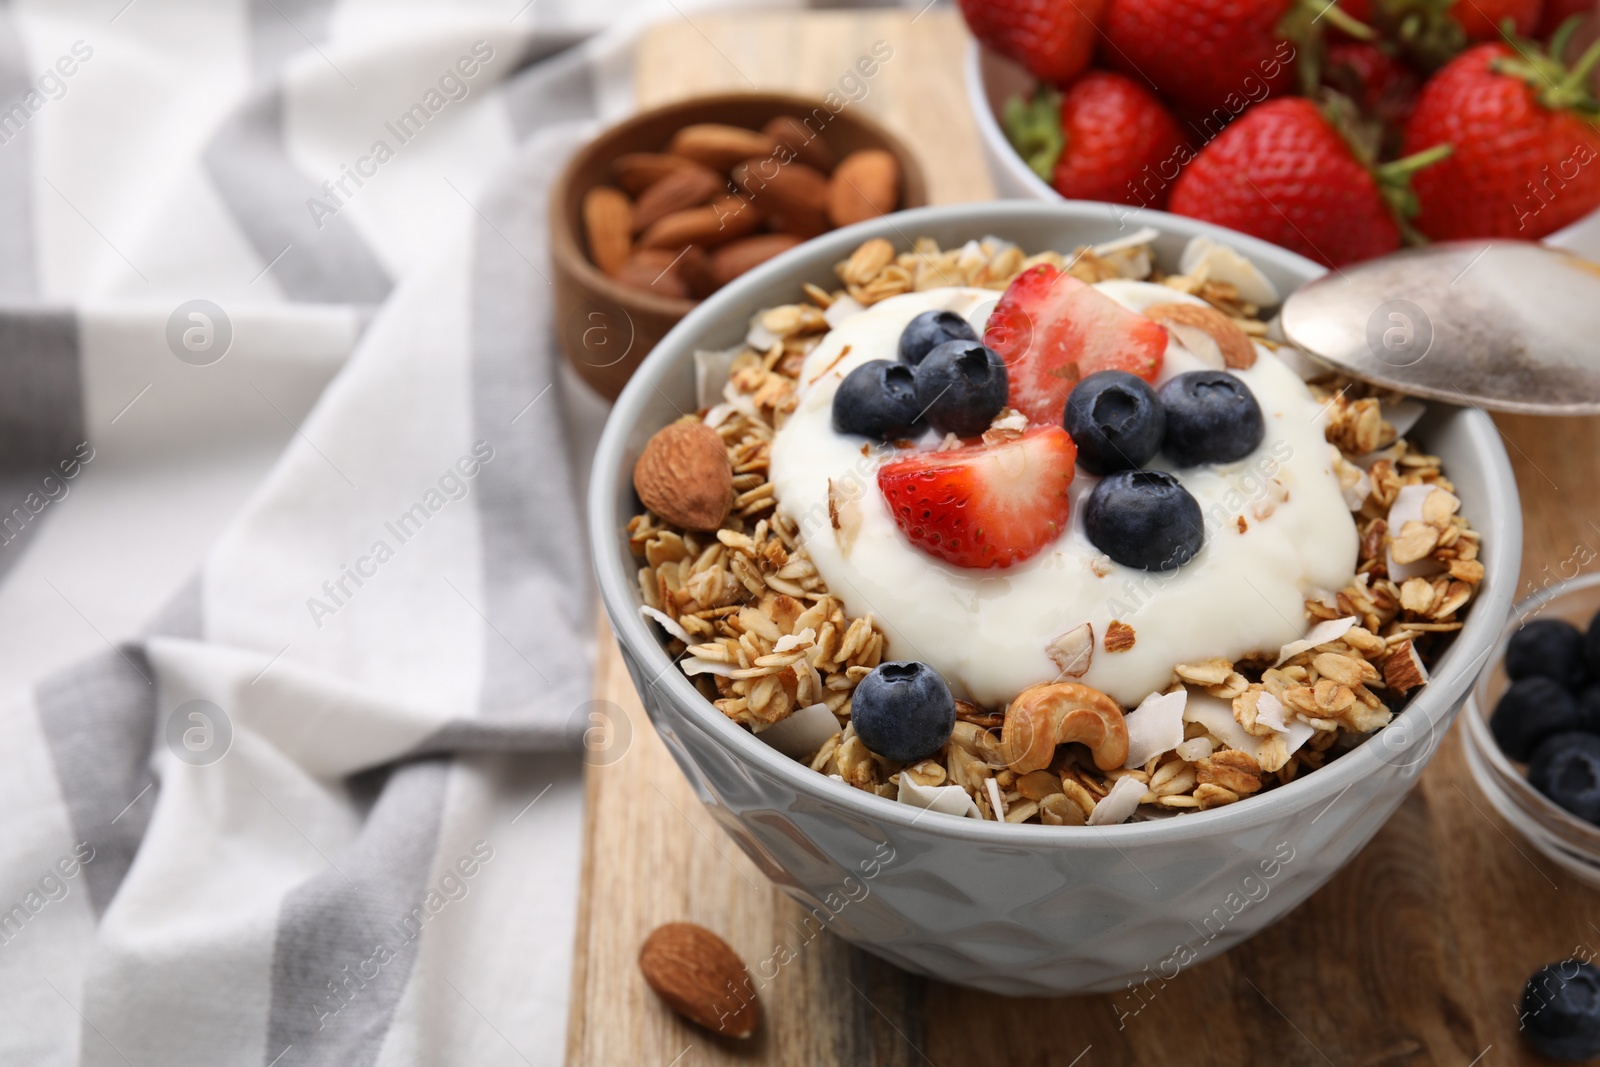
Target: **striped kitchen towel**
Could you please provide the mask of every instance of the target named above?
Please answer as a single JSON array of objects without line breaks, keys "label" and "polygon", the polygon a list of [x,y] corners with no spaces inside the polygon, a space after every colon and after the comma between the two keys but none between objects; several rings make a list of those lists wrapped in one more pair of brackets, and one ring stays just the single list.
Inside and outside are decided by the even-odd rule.
[{"label": "striped kitchen towel", "polygon": [[682,0],[56,0],[0,6],[0,725],[0,1065],[554,1064],[561,1059],[577,893],[581,767],[575,741],[586,720],[593,604],[577,501],[578,469],[604,410],[557,370],[543,223],[547,185],[573,146],[630,105],[630,39],[649,18],[682,17]]}]

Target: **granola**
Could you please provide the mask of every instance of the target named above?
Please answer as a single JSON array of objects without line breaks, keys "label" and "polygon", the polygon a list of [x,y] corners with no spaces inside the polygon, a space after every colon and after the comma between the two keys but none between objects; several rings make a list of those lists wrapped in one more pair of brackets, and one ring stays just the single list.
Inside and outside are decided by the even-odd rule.
[{"label": "granola", "polygon": [[[1091,283],[1117,278],[1152,281],[1201,298],[1257,342],[1275,350],[1257,306],[1242,299],[1238,285],[1209,276],[1159,274],[1147,243],[1026,256],[1016,246],[988,240],[946,250],[922,237],[905,253],[880,238],[866,242],[836,268],[840,288],[803,287],[804,301],[760,313],[746,345],[732,357],[721,401],[685,418],[715,430],[733,471],[734,502],[715,533],[685,531],[645,510],[627,525],[643,605],[669,634],[668,648],[703,695],[727,717],[760,735],[805,711],[804,750],[795,754],[812,769],[888,799],[958,786],[943,809],[1008,822],[1082,826],[1122,781],[1142,816],[1209,810],[1273,788],[1328,762],[1392,720],[1458,629],[1484,572],[1477,541],[1438,459],[1419,450],[1385,416],[1385,399],[1364,385],[1328,375],[1307,383],[1325,411],[1325,437],[1360,539],[1355,578],[1343,589],[1318,593],[1305,601],[1306,638],[1282,647],[1278,656],[1175,664],[1166,692],[1208,697],[1232,713],[1228,720],[1182,721],[1182,737],[1136,766],[1102,771],[1084,745],[1062,744],[1043,767],[1020,773],[1001,743],[1007,707],[980,707],[960,700],[954,732],[939,754],[904,765],[869,752],[850,724],[855,685],[888,656],[887,639],[871,614],[854,617],[825,586],[794,522],[778,512],[768,469],[773,438],[795,406],[803,361],[829,330],[830,311],[873,304],[899,294],[956,285],[1003,291],[1016,274],[1042,261]],[[1049,652],[1065,679],[1087,670],[1096,642],[1092,630],[1065,634]],[[829,487],[827,522],[839,537],[852,537],[852,501]],[[1102,636],[1104,655],[1127,650],[1139,639],[1134,627],[1118,621]],[[1292,724],[1310,736],[1291,751],[1285,732]]]}]

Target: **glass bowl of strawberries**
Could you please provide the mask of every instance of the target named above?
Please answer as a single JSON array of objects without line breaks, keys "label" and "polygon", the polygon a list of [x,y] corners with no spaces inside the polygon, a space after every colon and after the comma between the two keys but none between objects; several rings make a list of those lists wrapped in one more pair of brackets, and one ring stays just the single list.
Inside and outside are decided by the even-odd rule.
[{"label": "glass bowl of strawberries", "polygon": [[1600,130],[1591,78],[1600,60],[1600,23],[1579,0],[1512,0],[1439,6],[1427,12],[1398,0],[1110,0],[1064,5],[1046,0],[959,0],[973,39],[964,68],[968,94],[996,186],[1006,197],[1100,200],[1116,218],[1144,209],[1168,210],[1251,234],[1335,268],[1425,241],[1500,237],[1545,241],[1600,256]]}]

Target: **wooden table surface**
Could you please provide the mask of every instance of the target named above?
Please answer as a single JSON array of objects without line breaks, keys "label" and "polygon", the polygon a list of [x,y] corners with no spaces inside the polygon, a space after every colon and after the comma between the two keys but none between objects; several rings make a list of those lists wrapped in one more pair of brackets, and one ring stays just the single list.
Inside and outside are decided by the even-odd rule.
[{"label": "wooden table surface", "polygon": [[[1482,1065],[1536,1061],[1517,1039],[1514,1001],[1534,968],[1600,944],[1600,897],[1538,856],[1495,814],[1472,782],[1455,729],[1396,814],[1368,847],[1321,891],[1275,927],[1217,959],[1185,971],[1121,1029],[1110,995],[1032,1001],[997,997],[911,976],[827,935],[810,943],[762,995],[766,1022],[752,1045],[721,1040],[672,1016],[646,988],[635,965],[639,943],[659,923],[688,919],[718,931],[747,962],[768,956],[803,912],[764,878],[705,813],[650,726],[608,633],[602,632],[596,696],[622,706],[632,723],[632,743],[620,761],[588,768],[585,860],[567,1050],[572,1065],[832,1064],[1039,1065],[1155,1064]],[[880,39],[895,50],[857,105],[888,123],[922,156],[935,202],[987,199],[992,193],[959,77],[965,33],[953,13],[929,10],[923,14],[842,12],[700,15],[664,24],[646,35],[635,64],[640,107],[710,91],[779,88],[822,94]],[[1522,589],[1529,590],[1600,557],[1600,498],[1593,486],[1600,455],[1600,419],[1549,420],[1498,418],[1522,490],[1525,525]]]}]

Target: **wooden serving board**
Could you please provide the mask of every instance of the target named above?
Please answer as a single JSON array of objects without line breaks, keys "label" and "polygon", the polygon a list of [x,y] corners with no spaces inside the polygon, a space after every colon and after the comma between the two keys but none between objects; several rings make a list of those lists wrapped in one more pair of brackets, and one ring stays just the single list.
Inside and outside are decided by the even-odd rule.
[{"label": "wooden serving board", "polygon": [[[801,910],[763,877],[704,812],[645,716],[608,631],[603,630],[595,694],[626,709],[634,735],[623,759],[588,769],[584,865],[567,1050],[572,1065],[689,1065],[763,1062],[800,1065],[1127,1064],[1484,1065],[1535,1061],[1518,1039],[1514,1003],[1532,970],[1600,942],[1600,896],[1539,857],[1493,812],[1470,778],[1457,731],[1452,732],[1408,799],[1370,845],[1326,887],[1275,927],[1215,960],[1184,971],[1119,1027],[1127,995],[1025,1001],[987,995],[908,975],[826,934],[809,943],[761,994],[766,1023],[752,1045],[721,1040],[672,1016],[643,984],[635,960],[640,942],[659,923],[687,919],[718,931],[748,963],[792,942]],[[639,106],[739,87],[825,93],[880,39],[896,50],[858,104],[897,130],[923,159],[935,203],[981,199],[992,195],[959,76],[965,33],[954,13],[928,10],[923,13],[790,13],[688,16],[647,33],[636,66]],[[1600,445],[1600,419],[1543,420],[1504,416],[1498,420],[1521,485],[1525,517],[1524,590],[1564,577],[1600,555],[1600,498],[1591,487]]]}]

